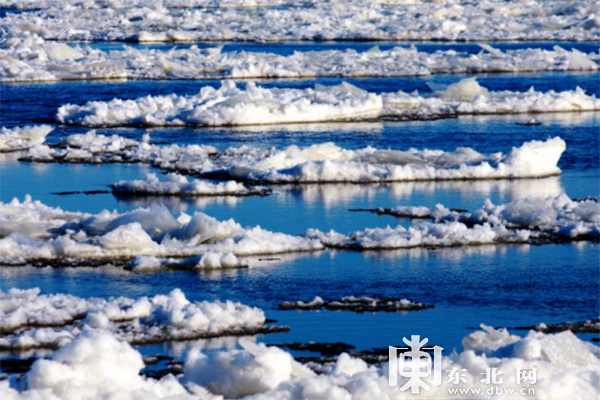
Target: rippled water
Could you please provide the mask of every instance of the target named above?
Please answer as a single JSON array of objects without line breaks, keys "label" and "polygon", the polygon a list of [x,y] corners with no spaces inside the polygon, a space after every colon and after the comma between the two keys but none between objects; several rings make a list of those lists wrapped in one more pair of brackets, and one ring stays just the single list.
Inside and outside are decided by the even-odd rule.
[{"label": "rippled water", "polygon": [[[461,349],[460,339],[481,323],[497,326],[529,325],[592,318],[598,315],[600,252],[595,242],[559,245],[488,246],[432,250],[422,249],[377,252],[327,251],[319,253],[285,255],[270,261],[257,261],[258,268],[211,274],[177,271],[136,274],[113,268],[0,268],[1,289],[40,287],[43,292],[66,292],[83,297],[121,295],[132,297],[165,293],[178,286],[191,299],[229,299],[264,308],[268,317],[290,326],[291,332],[265,336],[260,339],[272,343],[296,341],[345,341],[361,348],[386,347],[411,334],[419,334],[444,347]],[[565,192],[573,198],[599,195],[600,116],[597,112],[536,115],[542,126],[522,126],[517,123],[531,120],[531,115],[466,117],[429,121],[294,125],[244,128],[151,129],[152,140],[159,142],[209,144],[221,148],[246,144],[260,146],[307,145],[331,141],[348,148],[371,147],[402,149],[426,147],[451,150],[464,145],[482,152],[506,151],[529,140],[560,136],[568,143],[559,165],[564,173],[559,177],[529,180],[401,183],[374,185],[315,185],[277,186],[269,197],[200,199],[158,198],[117,199],[111,194],[58,196],[52,192],[92,190],[106,190],[108,185],[122,179],[136,179],[156,170],[144,165],[84,165],[30,164],[17,161],[17,156],[3,156],[0,163],[1,201],[30,194],[48,205],[94,213],[106,208],[122,211],[161,204],[176,212],[200,210],[219,219],[232,218],[244,225],[259,225],[270,230],[296,234],[311,228],[349,232],[370,227],[411,223],[387,216],[347,211],[352,208],[371,208],[404,205],[446,206],[469,209],[481,206],[487,197],[498,204],[529,195],[554,195]],[[132,81],[124,82],[64,82],[48,84],[2,84],[2,127],[54,121],[56,110],[61,104],[172,93],[193,94],[206,85],[217,86],[215,81]],[[310,300],[317,295],[333,298],[348,295],[376,295],[400,297],[437,305],[435,309],[405,314],[356,314],[345,312],[279,312],[276,305],[285,300]],[[543,73],[539,74],[478,74],[478,82],[492,90],[571,90],[578,86],[600,96],[598,73]],[[401,90],[431,92],[428,83],[447,84],[463,79],[465,75],[442,75],[430,77],[343,79],[364,89],[378,93]],[[292,43],[275,45],[227,44],[225,50],[271,51],[283,54],[298,50],[353,48],[361,51],[374,45],[370,43]],[[259,83],[269,87],[305,87],[340,83],[342,79],[270,80]],[[480,51],[474,44],[419,44],[418,49],[431,51],[455,47],[467,51]],[[48,138],[53,143],[68,134],[86,132],[86,128],[59,126]],[[145,130],[131,129],[102,129],[98,132],[139,138]],[[181,354],[185,345],[148,346],[144,351]],[[554,44],[494,44],[499,48],[550,47]],[[591,44],[560,44],[591,52]],[[120,48],[122,44],[97,44],[103,48]],[[161,48],[171,45],[149,45]]]}]

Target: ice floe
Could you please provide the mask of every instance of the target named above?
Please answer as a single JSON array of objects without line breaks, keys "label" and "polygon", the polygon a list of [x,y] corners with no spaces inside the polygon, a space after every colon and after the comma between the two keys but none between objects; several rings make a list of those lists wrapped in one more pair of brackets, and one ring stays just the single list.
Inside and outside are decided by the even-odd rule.
[{"label": "ice floe", "polygon": [[313,88],[300,89],[286,88],[263,88],[249,81],[243,89],[231,81],[223,81],[220,88],[203,87],[197,95],[184,95],[148,96],[132,100],[91,101],[82,105],[65,104],[58,109],[57,120],[66,124],[90,126],[231,126],[244,125],[373,120],[384,118],[423,119],[472,114],[509,114],[590,111],[600,110],[600,102],[595,95],[588,95],[581,89],[559,92],[552,91],[540,92],[532,88],[526,92],[499,91],[492,92],[483,87],[473,78],[468,78],[428,95],[401,92],[377,94],[368,92],[348,83],[331,86],[317,85]]},{"label": "ice floe", "polygon": [[[482,2],[460,1],[381,1],[365,3],[357,0],[311,2],[304,7],[270,7],[253,9],[214,7],[183,8],[170,6],[173,2],[148,1],[102,3],[82,2],[75,4],[66,0],[40,3],[42,10],[22,13],[7,13],[3,19],[4,30],[14,35],[36,34],[48,40],[162,42],[223,40],[230,41],[360,40],[431,40],[466,41],[515,40],[592,41],[600,39],[600,23],[598,19],[598,4],[592,0],[579,0],[575,2],[552,0],[537,2],[522,0],[508,2],[495,0]],[[196,7],[190,2],[183,2],[187,6]],[[15,0],[6,2],[13,5]]]},{"label": "ice floe", "polygon": [[179,79],[274,78],[405,76],[428,75],[443,73],[476,73],[554,71],[594,71],[599,69],[600,54],[589,54],[576,50],[566,50],[558,46],[551,50],[533,48],[502,51],[482,43],[483,50],[476,54],[470,54],[453,50],[430,53],[418,50],[414,47],[397,47],[387,50],[381,50],[377,47],[360,53],[355,50],[298,51],[288,55],[246,51],[224,52],[221,47],[207,48],[192,47],[183,49],[141,49],[126,47],[122,50],[105,51],[88,46],[70,46],[66,44],[47,41],[36,35],[0,41],[0,79],[4,81],[46,81],[104,79]]},{"label": "ice floe", "polygon": [[[229,268],[236,266],[245,267],[246,263],[235,258],[239,256],[320,250],[324,247],[318,240],[268,231],[258,227],[244,228],[233,220],[219,221],[200,212],[189,215],[182,213],[177,219],[165,208],[140,209],[122,214],[106,211],[94,215],[69,213],[57,208],[50,208],[28,197],[22,202],[15,200],[9,203],[0,203],[0,222],[3,236],[0,240],[0,259],[2,263],[15,264],[38,260],[67,263],[71,260],[105,261],[124,262],[140,256],[158,257],[162,260],[141,263],[148,269],[148,265],[169,264],[168,258],[174,257],[182,259],[176,263],[197,268]],[[23,223],[9,221],[16,215]]]},{"label": "ice floe", "polygon": [[587,237],[596,238],[600,237],[600,204],[596,201],[590,199],[574,200],[563,194],[558,196],[550,197],[529,197],[518,199],[503,205],[495,205],[488,199],[483,207],[472,212],[463,212],[451,211],[439,205],[433,213],[437,221],[460,221],[469,225],[478,224],[489,224],[497,226],[504,226],[510,229],[528,229],[555,235],[573,238],[579,237],[583,238]]},{"label": "ice floe", "polygon": [[163,125],[176,126],[186,125],[221,126],[310,122],[361,120],[378,118],[383,110],[383,101],[381,97],[345,83],[337,86],[319,86],[314,89],[293,89],[277,88],[269,89],[257,86],[253,83],[248,83],[244,89],[238,88],[233,81],[224,81],[219,89],[205,87],[195,96],[148,96],[135,100],[123,100],[117,99],[107,102],[94,101],[81,106],[73,105],[66,105],[59,108],[57,118],[62,123],[92,126],[115,126],[134,125],[157,126]]},{"label": "ice floe", "polygon": [[429,149],[410,149],[406,151],[368,147],[354,150],[345,149],[332,143],[317,144],[304,148],[293,145],[282,149],[245,146],[230,148],[220,151],[211,146],[189,145],[160,146],[149,143],[149,136],[145,135],[141,142],[116,136],[97,135],[93,130],[86,134],[69,136],[62,141],[59,148],[40,145],[31,148],[21,160],[41,162],[94,163],[147,163],[164,170],[196,175],[207,178],[266,183],[384,182],[409,181],[520,178],[538,178],[560,174],[557,164],[566,147],[565,141],[557,137],[543,141],[527,142],[505,154],[498,152],[485,155],[471,148],[462,147],[452,151]]},{"label": "ice floe", "polygon": [[572,200],[564,194],[552,197],[530,197],[514,200],[506,204],[495,206],[487,199],[485,206],[472,212],[451,210],[441,205],[429,210],[419,207],[401,206],[397,208],[376,210],[380,212],[398,216],[412,215],[416,212],[419,217],[430,216],[435,222],[426,222],[414,225],[407,228],[402,226],[368,229],[345,235],[333,231],[326,233],[316,230],[309,230],[305,236],[319,239],[325,246],[343,248],[366,249],[392,249],[397,248],[449,246],[470,244],[513,243],[535,241],[544,241],[597,240],[600,236],[600,204],[592,200]]},{"label": "ice floe", "polygon": [[44,143],[47,135],[54,129],[51,126],[39,125],[37,126],[33,126],[10,128],[6,128],[4,127],[0,128],[0,153],[27,150],[35,145]]},{"label": "ice floe", "polygon": [[[302,399],[323,398],[341,400],[372,398],[382,399],[425,398],[458,398],[448,390],[461,388],[481,391],[480,398],[493,398],[494,394],[487,394],[488,386],[480,378],[490,367],[501,373],[502,383],[497,387],[515,390],[515,398],[526,398],[532,392],[538,398],[561,400],[565,398],[596,398],[599,393],[597,382],[600,377],[600,351],[598,347],[582,341],[569,332],[550,334],[531,332],[525,337],[514,336],[505,331],[497,331],[484,326],[484,331],[474,333],[464,338],[464,352],[454,353],[444,350],[441,368],[444,378],[439,386],[430,385],[418,395],[400,389],[410,378],[397,376],[398,386],[389,385],[389,364],[370,365],[343,352],[333,364],[323,367],[318,375],[298,362],[288,353],[276,347],[270,347],[243,339],[239,341],[241,348],[217,352],[204,352],[199,348],[189,350],[182,374],[178,377],[169,375],[159,380],[141,377],[140,372],[144,365],[142,356],[127,343],[118,340],[109,332],[101,330],[88,330],[53,355],[50,360],[37,360],[25,377],[25,385],[18,385],[12,381],[1,381],[0,392],[4,398],[92,399],[99,396],[142,397],[160,398],[177,395],[181,398],[209,398],[213,394],[233,398],[273,399]],[[517,368],[536,369],[536,383],[517,381]],[[447,377],[451,371],[459,372],[465,378],[454,384]]]},{"label": "ice floe", "polygon": [[41,295],[39,289],[10,289],[5,292],[0,292],[0,307],[1,317],[0,330],[3,334],[0,338],[0,348],[7,350],[38,348],[58,348],[70,342],[76,337],[90,329],[100,328],[110,331],[121,340],[134,344],[163,342],[170,340],[186,340],[233,335],[264,333],[286,329],[275,326],[266,326],[264,312],[260,309],[229,301],[199,302],[190,302],[179,288],[166,295],[159,295],[135,299],[120,297],[106,299],[98,298],[85,299],[65,294]]},{"label": "ice floe", "polygon": [[533,326],[527,326],[515,327],[511,329],[528,330],[532,330],[547,333],[552,333],[565,331],[569,331],[577,333],[600,333],[600,316],[599,318],[576,322],[566,322],[549,324],[543,323]]},{"label": "ice floe", "polygon": [[394,312],[417,311],[435,307],[433,305],[425,304],[400,298],[384,298],[361,296],[362,297],[348,296],[344,297],[339,300],[325,301],[319,296],[316,296],[311,302],[297,301],[289,301],[280,304],[279,308],[283,310],[318,310],[325,309],[333,311],[339,311],[346,310],[359,313],[366,312],[376,312],[380,311],[389,312]]}]

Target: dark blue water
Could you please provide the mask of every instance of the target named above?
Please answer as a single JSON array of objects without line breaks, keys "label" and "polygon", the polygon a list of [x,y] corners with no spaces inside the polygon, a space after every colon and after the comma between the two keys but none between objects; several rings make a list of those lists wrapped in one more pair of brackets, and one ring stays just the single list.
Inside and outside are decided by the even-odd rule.
[{"label": "dark blue water", "polygon": [[[447,349],[460,348],[460,339],[481,323],[497,326],[530,325],[593,318],[599,314],[599,245],[592,243],[559,245],[489,246],[435,250],[422,249],[363,253],[344,251],[285,255],[277,262],[252,261],[256,267],[246,270],[208,274],[179,271],[136,274],[113,268],[0,268],[1,289],[39,287],[45,292],[66,292],[83,297],[121,295],[133,297],[167,292],[179,286],[192,300],[230,299],[265,308],[267,316],[291,327],[291,332],[260,337],[271,344],[293,341],[344,341],[362,348],[385,347],[415,333]],[[347,232],[371,227],[411,223],[367,213],[349,213],[348,208],[368,208],[404,205],[446,206],[471,209],[481,206],[487,197],[497,204],[530,195],[555,195],[563,192],[574,198],[600,195],[600,113],[537,114],[541,126],[524,126],[517,124],[531,119],[530,115],[469,117],[431,121],[296,125],[243,128],[151,128],[152,140],[172,143],[213,145],[219,148],[242,145],[285,147],[291,144],[304,146],[331,141],[348,148],[371,146],[396,149],[431,148],[451,150],[464,145],[482,152],[508,151],[526,141],[561,136],[568,146],[559,164],[564,173],[559,177],[536,180],[404,183],[380,185],[305,185],[276,187],[270,197],[200,199],[141,198],[121,201],[110,194],[57,196],[51,192],[104,189],[119,179],[142,179],[147,172],[159,172],[144,165],[68,165],[20,163],[15,155],[0,158],[0,200],[6,201],[29,194],[49,205],[95,213],[107,208],[122,211],[162,203],[175,213],[201,211],[220,219],[232,218],[243,224],[297,235],[309,228]],[[42,122],[53,123],[56,110],[61,104],[175,93],[194,94],[205,85],[218,86],[214,81],[134,81],[126,82],[65,82],[49,84],[1,84],[1,126],[17,126]],[[376,295],[400,297],[437,305],[435,309],[405,314],[354,314],[346,312],[279,312],[276,305],[285,300],[310,300],[317,295],[333,298],[349,295]],[[600,95],[598,73],[544,73],[540,74],[499,74],[477,75],[480,83],[492,90],[572,90],[578,86],[595,95]],[[454,83],[467,75],[442,75],[430,77],[343,79],[362,88],[378,93],[402,90],[430,93],[429,83]],[[296,50],[352,48],[362,51],[374,43],[291,43],[274,45],[226,44],[226,50],[270,51],[286,54]],[[340,79],[261,81],[267,87],[308,87],[316,84],[338,84]],[[470,44],[423,44],[416,46],[424,51],[453,48],[477,52],[478,46]],[[87,132],[87,128],[58,126],[48,139],[54,143],[67,134]],[[125,129],[100,129],[99,133],[139,138],[146,130],[129,128]],[[144,352],[162,351],[180,354],[184,345],[149,346]],[[528,43],[493,44],[501,49],[529,47]],[[562,47],[593,51],[589,44],[561,44]],[[104,48],[119,48],[120,44],[97,44]]]},{"label": "dark blue water", "polygon": [[[283,55],[290,55],[296,52],[339,50],[354,50],[358,52],[363,52],[378,46],[381,50],[388,50],[398,46],[408,48],[413,45],[421,52],[433,53],[437,51],[447,51],[451,50],[468,54],[476,54],[484,50],[476,43],[446,42],[422,42],[416,43],[379,41],[362,42],[358,41],[340,42],[325,41],[321,42],[298,42],[268,43],[242,42],[218,42],[218,46],[223,46],[223,52],[245,51],[250,52],[262,52]],[[520,42],[491,42],[487,44],[502,51],[535,48],[546,50],[552,50],[556,46],[569,50],[576,49],[585,53],[598,53],[598,43],[588,42],[548,42],[544,43]],[[215,42],[177,43],[133,43],[111,42],[98,42],[85,45],[106,51],[113,50],[120,50],[127,46],[142,49],[155,49],[167,51],[175,47],[182,49],[194,46],[201,48],[208,48],[215,47]]]}]

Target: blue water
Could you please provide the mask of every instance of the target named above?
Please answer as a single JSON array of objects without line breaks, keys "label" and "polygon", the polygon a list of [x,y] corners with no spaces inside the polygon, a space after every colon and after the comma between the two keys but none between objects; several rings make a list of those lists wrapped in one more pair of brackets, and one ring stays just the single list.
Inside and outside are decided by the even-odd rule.
[{"label": "blue water", "polygon": [[[112,42],[100,42],[85,44],[104,51],[115,50],[120,50],[127,46],[142,49],[154,49],[167,51],[175,47],[182,49],[194,46],[201,48],[211,48],[217,45],[223,47],[222,52],[246,51],[251,52],[261,52],[285,55],[290,55],[296,52],[339,50],[351,49],[361,53],[378,46],[381,50],[388,50],[398,46],[408,48],[414,45],[421,52],[433,53],[437,51],[447,51],[452,50],[463,53],[476,54],[484,50],[476,43],[446,42],[422,42],[414,43],[382,41],[359,42],[354,41],[342,42],[327,41],[319,42],[298,42],[270,43],[238,42],[220,42],[216,44],[212,42],[182,43],[134,43]],[[552,50],[556,46],[569,50],[576,49],[585,53],[598,53],[597,43],[589,42],[552,42],[542,43],[520,42],[490,42],[489,45],[502,51],[532,48],[539,48],[545,50]]]},{"label": "blue water", "polygon": [[[399,343],[404,336],[419,334],[448,349],[461,349],[460,340],[482,322],[494,326],[530,325],[593,318],[599,314],[599,246],[596,242],[559,245],[488,246],[434,250],[423,249],[375,252],[332,251],[286,255],[279,261],[255,261],[257,268],[210,274],[180,271],[136,274],[113,268],[0,268],[1,289],[39,287],[45,292],[66,292],[83,297],[121,295],[136,296],[166,293],[179,286],[192,300],[230,299],[264,308],[267,316],[292,327],[289,333],[261,336],[259,340],[274,343],[297,341],[343,341],[365,349]],[[112,194],[59,196],[51,193],[63,191],[102,190],[118,180],[143,178],[147,172],[161,173],[146,165],[70,165],[21,163],[12,155],[0,157],[0,201],[29,194],[49,205],[89,212],[113,209],[124,211],[161,203],[176,213],[202,211],[219,219],[232,218],[243,224],[297,235],[309,228],[350,232],[370,227],[411,223],[387,216],[347,211],[351,208],[369,208],[405,205],[445,206],[471,209],[481,206],[487,197],[498,204],[529,195],[550,195],[564,192],[573,197],[600,196],[600,113],[537,114],[541,126],[524,126],[517,124],[531,119],[530,115],[466,117],[428,121],[297,125],[242,128],[151,128],[152,141],[209,144],[221,148],[245,144],[264,147],[304,146],[331,141],[348,148],[371,146],[404,150],[412,147],[451,150],[464,145],[482,152],[508,151],[526,141],[561,136],[568,146],[559,164],[564,173],[558,177],[530,180],[459,182],[433,182],[361,185],[295,185],[275,187],[270,197],[202,199],[141,198],[133,200],[116,199]],[[61,104],[175,93],[192,95],[205,85],[218,86],[216,81],[133,81],[125,82],[65,82],[49,84],[1,84],[1,126],[17,126],[42,122],[54,124],[55,111]],[[435,309],[405,314],[355,314],[347,312],[284,312],[276,309],[283,300],[310,300],[316,295],[333,298],[349,295],[376,295],[400,297],[437,305]],[[480,83],[492,90],[572,90],[578,86],[599,97],[600,85],[597,73],[542,73],[538,74],[477,74]],[[317,83],[330,85],[345,81],[377,93],[401,90],[430,93],[429,83],[453,83],[469,75],[443,75],[430,77],[281,80],[259,82],[267,87],[309,87]],[[353,48],[363,51],[374,43],[287,43],[283,44],[226,44],[226,50],[271,51],[283,54],[298,50]],[[422,44],[416,46],[427,51],[448,48],[479,52],[474,44]],[[55,142],[65,135],[87,132],[83,127],[57,126],[48,141]],[[133,128],[101,129],[97,132],[139,138],[146,130]],[[163,345],[145,347],[144,352],[166,352],[181,356],[182,346]],[[494,45],[499,48],[546,47],[553,44],[509,43]],[[592,52],[591,44],[561,44]],[[104,48],[119,48],[122,44],[96,44]]]}]

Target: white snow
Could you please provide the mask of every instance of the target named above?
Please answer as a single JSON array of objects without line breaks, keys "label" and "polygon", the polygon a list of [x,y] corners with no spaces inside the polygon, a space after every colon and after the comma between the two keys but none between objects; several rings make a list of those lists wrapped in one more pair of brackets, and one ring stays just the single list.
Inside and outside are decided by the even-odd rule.
[{"label": "white snow", "polygon": [[247,331],[252,332],[263,327],[265,316],[262,310],[229,301],[199,302],[190,302],[180,289],[175,289],[168,295],[159,295],[134,299],[122,297],[105,299],[97,298],[84,299],[66,294],[42,295],[39,289],[20,290],[10,289],[6,292],[0,292],[1,331],[6,334],[0,338],[0,348],[9,349],[23,349],[41,347],[57,348],[64,345],[83,332],[92,328],[100,328],[111,331],[118,339],[132,343],[160,342],[170,340],[184,340],[202,337],[211,337]]},{"label": "white snow", "polygon": [[167,96],[148,96],[132,100],[91,101],[83,105],[65,104],[58,109],[57,120],[61,123],[90,126],[181,126],[185,125],[204,126],[220,126],[370,120],[386,117],[425,119],[436,117],[472,114],[510,114],[585,111],[600,110],[600,100],[594,95],[588,95],[581,89],[559,92],[539,92],[532,88],[526,92],[499,91],[491,92],[480,86],[474,78],[468,78],[430,95],[409,94],[404,92],[377,94],[368,92],[347,83],[331,86],[316,85],[314,89],[263,88],[249,82],[244,89],[238,88],[233,81],[222,81],[221,88],[203,87],[197,95],[189,96],[172,94]]},{"label": "white snow", "polygon": [[44,125],[34,126],[7,128],[4,127],[0,128],[0,153],[5,152],[10,152],[26,150],[38,144],[43,144],[47,135],[54,129],[52,127]]},{"label": "white snow", "polygon": [[22,37],[15,37],[0,44],[0,80],[5,81],[46,81],[100,79],[187,79],[338,77],[407,76],[447,73],[473,73],[555,71],[596,71],[599,67],[600,55],[595,53],[588,54],[577,50],[566,50],[558,46],[550,50],[532,48],[528,49],[501,51],[483,43],[481,52],[474,54],[452,50],[431,52],[420,51],[413,47],[397,47],[387,50],[381,50],[377,47],[361,52],[351,49],[343,50],[297,51],[289,55],[280,55],[272,53],[240,51],[224,52],[221,47],[201,48],[194,46],[184,49],[173,48],[166,51],[158,49],[141,49],[126,46],[123,50],[104,51],[88,46],[70,46],[66,44],[46,41],[35,34]]},{"label": "white snow", "polygon": [[[272,41],[319,40],[362,40],[367,39],[404,41],[427,40],[460,40],[471,41],[509,40],[597,41],[600,37],[599,6],[594,0],[579,0],[572,2],[557,0],[538,1],[515,0],[508,3],[500,0],[489,0],[481,2],[463,1],[388,1],[366,2],[355,0],[344,1],[330,0],[311,2],[303,7],[282,7],[248,10],[241,8],[208,7],[202,8],[169,8],[173,2],[148,1],[95,3],[90,2],[73,3],[67,0],[58,0],[50,2],[28,2],[42,6],[42,11],[17,14],[9,12],[2,21],[11,35],[37,34],[45,39],[60,40],[95,40],[106,41],[123,40],[144,42],[233,40]],[[181,6],[195,6],[197,2],[182,2]]]},{"label": "white snow", "polygon": [[166,175],[163,181],[158,178],[156,174],[148,174],[146,180],[120,181],[110,186],[116,195],[172,195],[181,196],[246,196],[256,194],[265,194],[265,188],[257,188],[249,189],[244,184],[233,181],[214,183],[196,179],[189,181],[187,177],[176,173],[171,173]]}]

